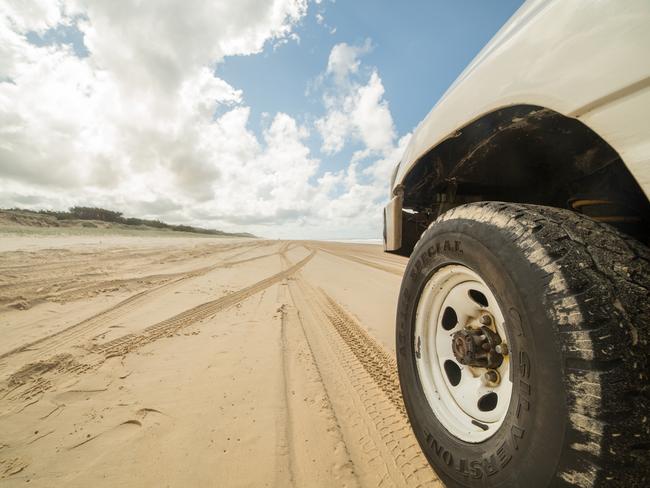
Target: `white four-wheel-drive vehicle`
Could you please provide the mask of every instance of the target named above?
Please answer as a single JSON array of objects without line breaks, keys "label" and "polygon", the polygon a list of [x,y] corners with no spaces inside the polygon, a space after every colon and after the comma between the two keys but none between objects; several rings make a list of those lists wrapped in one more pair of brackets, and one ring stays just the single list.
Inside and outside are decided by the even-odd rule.
[{"label": "white four-wheel-drive vehicle", "polygon": [[650,0],[527,1],[471,63],[416,130],[391,180],[391,199],[385,210],[385,250],[410,256],[401,287],[397,315],[396,348],[402,392],[414,433],[433,468],[448,487],[646,486],[650,479],[650,386],[649,381],[650,289],[650,50]]}]

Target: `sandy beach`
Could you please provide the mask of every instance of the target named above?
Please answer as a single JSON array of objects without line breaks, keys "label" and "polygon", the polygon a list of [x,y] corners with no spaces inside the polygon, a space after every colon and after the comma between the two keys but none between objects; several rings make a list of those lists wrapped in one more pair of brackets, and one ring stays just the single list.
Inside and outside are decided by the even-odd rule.
[{"label": "sandy beach", "polygon": [[404,413],[394,359],[394,312],[406,259],[384,253],[378,245],[246,239],[40,236],[1,237],[0,243],[0,486],[119,486],[320,487],[422,487],[439,485],[413,436]]}]

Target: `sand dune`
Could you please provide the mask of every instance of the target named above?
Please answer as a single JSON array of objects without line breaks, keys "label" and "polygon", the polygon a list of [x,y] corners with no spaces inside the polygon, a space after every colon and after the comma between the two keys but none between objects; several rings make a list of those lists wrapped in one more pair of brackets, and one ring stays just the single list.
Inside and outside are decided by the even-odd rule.
[{"label": "sand dune", "polygon": [[5,238],[0,259],[0,486],[138,486],[419,487],[439,485],[411,433],[403,410],[394,360],[393,319],[404,259],[382,253],[379,246],[317,242],[209,239],[112,238],[95,241],[70,236],[54,238]]}]

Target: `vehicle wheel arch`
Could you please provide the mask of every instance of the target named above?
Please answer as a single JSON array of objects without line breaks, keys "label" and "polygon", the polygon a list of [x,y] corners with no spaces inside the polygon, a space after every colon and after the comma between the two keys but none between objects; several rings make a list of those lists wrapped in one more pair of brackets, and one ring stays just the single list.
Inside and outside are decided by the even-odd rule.
[{"label": "vehicle wheel arch", "polygon": [[503,107],[481,115],[433,147],[417,160],[402,179],[404,217],[402,233],[405,237],[400,254],[408,255],[419,236],[433,220],[449,209],[462,204],[480,201],[500,201],[551,206],[559,208],[572,208],[607,222],[646,243],[650,240],[650,202],[616,150],[602,137],[581,120],[538,105],[517,104]]}]

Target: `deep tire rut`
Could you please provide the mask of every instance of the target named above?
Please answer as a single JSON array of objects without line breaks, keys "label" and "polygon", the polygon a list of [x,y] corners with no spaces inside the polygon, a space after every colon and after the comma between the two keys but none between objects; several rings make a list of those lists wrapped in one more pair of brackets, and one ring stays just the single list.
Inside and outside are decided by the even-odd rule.
[{"label": "deep tire rut", "polygon": [[138,334],[132,334],[95,346],[91,352],[105,354],[107,357],[126,354],[136,348],[154,341],[162,337],[172,335],[182,328],[209,317],[226,308],[232,306],[257,293],[279,282],[293,274],[307,263],[314,255],[314,251],[294,265],[270,277],[260,281],[250,286],[229,294],[218,299],[204,303],[148,327]]},{"label": "deep tire rut", "polygon": [[316,360],[347,446],[362,486],[396,486],[419,487],[442,486],[426,461],[412,432],[402,405],[395,361],[380,345],[365,332],[358,322],[338,304],[321,290],[313,287],[298,274],[295,279],[289,280],[291,295],[302,317],[306,336]]},{"label": "deep tire rut", "polygon": [[244,250],[231,256],[227,260],[208,266],[189,271],[167,275],[170,281],[155,287],[141,291],[94,315],[54,333],[34,340],[1,354],[1,359],[26,351],[44,343],[44,348],[37,350],[38,356],[42,357],[52,353],[83,338],[93,331],[100,329],[110,322],[124,315],[145,300],[151,299],[159,292],[164,291],[169,287],[190,279],[197,278],[217,269],[230,267],[273,256],[278,255],[279,251],[274,252],[239,260],[231,260],[233,258],[250,251],[251,247],[247,246]]},{"label": "deep tire rut", "polygon": [[52,385],[50,379],[44,377],[43,374],[68,374],[82,373],[94,370],[111,357],[124,355],[161,338],[172,336],[180,330],[207,318],[246,299],[291,276],[313,258],[315,251],[314,251],[297,263],[259,282],[214,300],[196,306],[146,328],[138,334],[129,334],[93,347],[87,358],[75,357],[70,354],[58,354],[47,359],[29,363],[7,378],[0,389],[0,397],[10,396],[15,399],[27,400],[50,389]]}]

